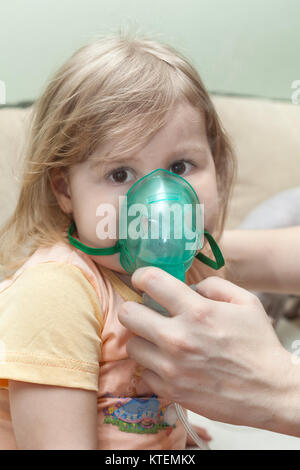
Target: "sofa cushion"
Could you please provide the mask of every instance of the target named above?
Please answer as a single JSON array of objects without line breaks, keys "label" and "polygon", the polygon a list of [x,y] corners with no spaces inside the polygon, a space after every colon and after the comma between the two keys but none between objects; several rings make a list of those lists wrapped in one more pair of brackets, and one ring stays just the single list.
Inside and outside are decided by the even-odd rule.
[{"label": "sofa cushion", "polygon": [[21,176],[23,151],[25,142],[25,137],[27,126],[30,120],[30,114],[31,108],[4,108],[0,110],[0,226],[14,209],[17,198],[19,186],[19,181]]},{"label": "sofa cushion", "polygon": [[238,161],[238,175],[229,209],[229,216],[227,222],[227,228],[236,228],[247,214],[260,203],[282,190],[300,186],[300,107],[286,102],[277,102],[258,99],[241,98],[233,97],[215,96],[213,100],[224,127],[231,138]]}]

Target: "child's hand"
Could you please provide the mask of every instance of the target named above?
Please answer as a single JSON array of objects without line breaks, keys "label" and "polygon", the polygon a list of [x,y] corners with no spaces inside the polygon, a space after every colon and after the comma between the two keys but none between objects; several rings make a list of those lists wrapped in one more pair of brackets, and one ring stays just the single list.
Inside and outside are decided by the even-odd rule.
[{"label": "child's hand", "polygon": [[[199,437],[206,443],[212,439],[212,438],[208,433],[206,430],[206,429],[196,425],[192,425],[193,428]],[[196,444],[192,438],[188,435],[187,438],[186,444],[186,448],[191,446],[195,448]]]}]

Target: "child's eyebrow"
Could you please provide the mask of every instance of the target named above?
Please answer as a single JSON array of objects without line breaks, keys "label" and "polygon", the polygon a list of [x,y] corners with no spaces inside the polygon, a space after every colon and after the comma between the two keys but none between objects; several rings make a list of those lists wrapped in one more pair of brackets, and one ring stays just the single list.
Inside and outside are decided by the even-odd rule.
[{"label": "child's eyebrow", "polygon": [[[98,158],[95,157],[90,159],[90,165],[92,169],[95,169],[102,166],[113,164],[128,164],[131,162],[135,162],[141,159],[137,156],[132,156],[130,157],[117,158],[105,159],[100,157]],[[184,145],[186,146],[179,147],[168,154],[165,161],[168,161],[179,156],[181,156],[185,153],[189,152],[190,153],[206,154],[207,150],[206,146],[202,145]]]},{"label": "child's eyebrow", "polygon": [[127,163],[132,161],[136,161],[139,159],[136,157],[129,157],[105,159],[100,157],[101,158],[91,158],[90,161],[90,166],[93,170],[99,167],[112,164]]}]

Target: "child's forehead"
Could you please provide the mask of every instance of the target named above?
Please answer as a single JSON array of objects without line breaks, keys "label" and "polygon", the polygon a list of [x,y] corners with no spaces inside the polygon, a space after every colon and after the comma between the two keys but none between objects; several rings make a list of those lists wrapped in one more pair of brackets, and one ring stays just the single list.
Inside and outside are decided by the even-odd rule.
[{"label": "child's forehead", "polygon": [[98,154],[89,158],[90,166],[92,169],[96,168],[100,166],[104,166],[111,163],[116,164],[122,164],[134,162],[136,162],[141,159],[139,158],[131,155],[125,156],[105,154],[104,156],[100,151]]},{"label": "child's forehead", "polygon": [[[208,151],[208,146],[204,144],[200,144],[195,142],[191,142],[169,148],[168,151],[161,152],[160,159],[163,164],[177,158],[183,158],[186,156],[196,157],[201,158],[207,156]],[[90,158],[90,168],[92,169],[109,167],[111,165],[123,165],[142,164],[146,160],[143,156],[143,154],[138,153],[126,155],[115,155],[110,156],[109,154],[101,155],[101,151],[99,154],[94,156]]]},{"label": "child's forehead", "polygon": [[130,150],[124,150],[124,146],[120,149],[116,146],[109,148],[111,146],[104,145],[102,144],[97,147],[93,153],[89,158],[90,164],[91,167],[95,167],[112,162],[115,163],[124,163],[128,161],[138,161],[140,158],[138,154],[138,149]]},{"label": "child's forehead", "polygon": [[98,144],[89,159],[92,168],[107,164],[114,163],[120,164],[141,162],[144,155],[148,158],[155,153],[155,156],[161,150],[162,155],[169,157],[187,153],[203,153],[207,144],[207,139],[205,121],[203,114],[199,109],[193,108],[190,104],[183,102],[179,102],[167,111],[168,112],[162,126],[151,133],[144,135],[141,132],[134,134],[134,128],[132,133],[120,132],[117,137],[115,135],[111,140],[108,135],[102,142]]}]

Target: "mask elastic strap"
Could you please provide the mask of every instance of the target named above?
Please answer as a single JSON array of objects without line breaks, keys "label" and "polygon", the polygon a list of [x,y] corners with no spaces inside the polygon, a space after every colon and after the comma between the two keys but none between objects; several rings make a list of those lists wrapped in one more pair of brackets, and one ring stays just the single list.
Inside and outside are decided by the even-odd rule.
[{"label": "mask elastic strap", "polygon": [[114,254],[120,251],[120,247],[119,242],[118,240],[115,245],[111,247],[105,248],[98,248],[90,247],[82,243],[78,240],[73,237],[72,238],[72,233],[75,231],[76,227],[75,222],[73,221],[70,226],[68,230],[68,236],[69,242],[77,248],[86,253],[86,254],[98,256],[105,255],[109,255]]},{"label": "mask elastic strap", "polygon": [[[111,255],[120,252],[120,244],[118,240],[115,245],[111,247],[105,248],[98,248],[90,247],[82,243],[78,240],[72,237],[72,233],[76,230],[76,226],[74,220],[70,226],[68,230],[68,238],[70,243],[74,246],[87,254],[92,255],[98,256],[105,255]],[[216,270],[220,269],[225,263],[223,256],[220,249],[217,244],[212,235],[208,231],[203,231],[208,241],[212,251],[215,257],[215,260],[209,258],[202,253],[198,253],[196,256],[200,261]]]},{"label": "mask elastic strap", "polygon": [[205,235],[208,241],[213,254],[215,258],[215,260],[209,258],[203,254],[199,252],[196,256],[200,261],[214,269],[217,270],[224,266],[225,262],[223,256],[219,247],[217,243],[209,232],[205,231],[204,230],[204,235]]}]

